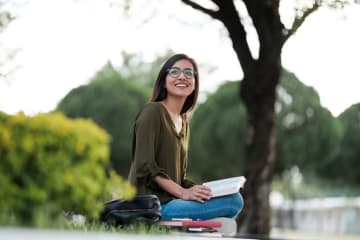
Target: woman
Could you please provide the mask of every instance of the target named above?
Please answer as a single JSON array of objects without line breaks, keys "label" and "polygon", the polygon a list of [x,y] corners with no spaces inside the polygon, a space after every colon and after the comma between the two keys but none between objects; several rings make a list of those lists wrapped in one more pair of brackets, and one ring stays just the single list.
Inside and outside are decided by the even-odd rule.
[{"label": "woman", "polygon": [[199,77],[197,64],[193,59],[184,54],[176,54],[168,59],[161,68],[154,86],[152,98],[139,113],[135,122],[133,142],[133,156],[129,176],[130,182],[137,188],[138,194],[154,194],[158,196],[161,203],[162,220],[168,220],[174,218],[187,218],[205,220],[220,217],[226,217],[233,218],[239,213],[243,205],[243,200],[239,193],[223,197],[211,198],[211,191],[207,186],[197,185],[186,177],[189,134],[189,126],[188,117],[196,103],[199,91]]}]

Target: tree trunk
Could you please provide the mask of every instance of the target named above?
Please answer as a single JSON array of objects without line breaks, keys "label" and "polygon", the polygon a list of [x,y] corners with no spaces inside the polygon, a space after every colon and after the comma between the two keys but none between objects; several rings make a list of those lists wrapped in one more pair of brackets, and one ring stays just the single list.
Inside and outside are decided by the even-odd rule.
[{"label": "tree trunk", "polygon": [[273,163],[275,159],[276,142],[275,123],[275,115],[274,108],[276,92],[276,86],[279,80],[281,68],[279,57],[273,61],[280,64],[273,64],[269,63],[261,64],[257,61],[252,67],[253,71],[249,70],[242,83],[240,95],[244,102],[247,110],[247,136],[245,150],[246,154],[245,173],[247,180],[244,191],[244,208],[238,219],[239,227],[239,233],[243,234],[245,233],[269,235],[271,226],[270,221],[270,213],[269,196],[271,188],[272,175],[273,171]]}]

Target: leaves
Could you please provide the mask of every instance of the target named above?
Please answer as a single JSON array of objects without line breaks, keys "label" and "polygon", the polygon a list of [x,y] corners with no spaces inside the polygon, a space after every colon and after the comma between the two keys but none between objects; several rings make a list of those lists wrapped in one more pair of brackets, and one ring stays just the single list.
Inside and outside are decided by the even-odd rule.
[{"label": "leaves", "polygon": [[[136,114],[145,103],[149,97],[150,93],[149,89],[136,84],[136,78],[123,77],[109,62],[98,72],[88,85],[78,87],[69,92],[60,102],[57,109],[72,118],[79,117],[86,118],[90,118],[106,130],[111,135],[110,152],[110,157],[113,168],[120,174],[126,177],[130,166],[131,156],[132,130]],[[81,152],[85,150],[81,139],[78,140],[76,149]],[[102,154],[103,149],[97,148],[97,152],[93,152],[94,155]],[[83,135],[87,134],[84,131]]]},{"label": "leaves", "polygon": [[70,120],[60,113],[39,114],[29,118],[22,113],[12,116],[0,113],[0,129],[4,129],[6,134],[1,136],[0,147],[0,206],[1,212],[10,212],[15,215],[25,224],[31,224],[40,210],[51,216],[59,215],[62,210],[73,211],[91,217],[97,217],[104,201],[110,200],[112,191],[125,191],[128,197],[134,193],[131,186],[113,173],[109,178],[105,172],[109,158],[109,135],[91,120],[80,119]]},{"label": "leaves", "polygon": [[[302,171],[315,174],[326,172],[327,166],[335,164],[335,157],[339,150],[339,145],[342,133],[338,120],[333,117],[328,110],[321,106],[318,93],[311,87],[305,85],[297,79],[295,75],[283,69],[282,79],[277,89],[277,100],[276,104],[278,135],[277,157],[275,165],[275,174],[281,175],[285,171],[295,165],[299,166]],[[189,166],[190,174],[202,181],[228,177],[242,174],[244,167],[244,147],[246,135],[246,118],[244,104],[238,100],[237,95],[239,82],[227,82],[219,88],[217,92],[209,96],[205,102],[197,107],[191,120],[191,142],[189,151]]]}]

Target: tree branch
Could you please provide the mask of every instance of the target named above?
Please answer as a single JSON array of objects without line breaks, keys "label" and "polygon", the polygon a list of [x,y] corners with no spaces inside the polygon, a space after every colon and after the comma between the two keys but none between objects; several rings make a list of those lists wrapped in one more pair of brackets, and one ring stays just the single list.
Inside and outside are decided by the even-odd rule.
[{"label": "tree branch", "polygon": [[216,19],[219,19],[219,15],[217,11],[212,10],[205,8],[202,6],[190,0],[182,0],[182,2],[190,6],[195,9],[207,14]]},{"label": "tree branch", "polygon": [[297,31],[298,29],[304,22],[307,17],[314,12],[320,7],[320,3],[319,5],[318,1],[315,1],[312,6],[304,10],[302,15],[300,16],[296,16],[291,28],[285,35],[285,41]]},{"label": "tree branch", "polygon": [[195,9],[207,14],[213,18],[222,22],[228,31],[235,52],[239,61],[240,65],[244,72],[249,71],[250,67],[254,60],[251,54],[249,46],[246,39],[246,32],[234,5],[233,0],[212,0],[213,3],[217,5],[219,9],[215,11],[215,10],[208,9],[196,3],[191,0],[182,0],[183,3],[188,5]]}]

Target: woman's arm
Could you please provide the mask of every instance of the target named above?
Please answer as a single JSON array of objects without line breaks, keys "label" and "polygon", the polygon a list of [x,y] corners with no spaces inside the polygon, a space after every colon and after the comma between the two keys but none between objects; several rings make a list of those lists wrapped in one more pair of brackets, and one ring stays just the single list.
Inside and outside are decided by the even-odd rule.
[{"label": "woman's arm", "polygon": [[208,187],[201,185],[195,185],[190,188],[184,188],[179,185],[173,181],[169,179],[162,177],[158,175],[154,179],[157,184],[164,190],[176,197],[180,199],[187,200],[195,200],[199,202],[204,202],[204,200],[208,200],[212,197],[211,191]]}]

